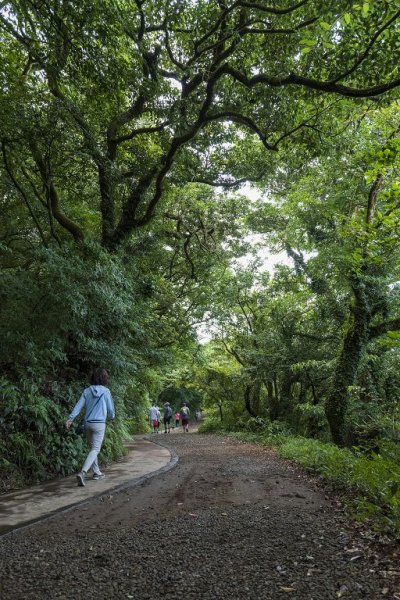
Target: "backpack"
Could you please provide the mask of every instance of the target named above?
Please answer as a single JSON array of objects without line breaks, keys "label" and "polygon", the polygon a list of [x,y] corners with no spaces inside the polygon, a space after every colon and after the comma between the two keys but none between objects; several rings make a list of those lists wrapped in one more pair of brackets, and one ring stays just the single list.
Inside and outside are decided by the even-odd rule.
[{"label": "backpack", "polygon": [[181,410],[181,416],[183,417],[187,417],[189,413],[189,408],[187,407],[183,407]]},{"label": "backpack", "polygon": [[169,406],[165,408],[164,413],[164,417],[168,418],[172,416],[172,408]]}]

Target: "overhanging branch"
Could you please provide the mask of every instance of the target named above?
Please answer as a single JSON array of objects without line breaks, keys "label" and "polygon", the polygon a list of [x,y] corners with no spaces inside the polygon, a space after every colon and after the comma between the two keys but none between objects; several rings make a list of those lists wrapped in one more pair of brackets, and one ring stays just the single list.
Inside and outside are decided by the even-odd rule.
[{"label": "overhanging branch", "polygon": [[293,74],[283,77],[271,77],[261,74],[249,77],[230,65],[226,64],[221,67],[221,71],[228,75],[246,87],[250,89],[258,85],[267,85],[273,87],[284,87],[292,85],[299,86],[327,93],[335,93],[347,97],[360,98],[377,96],[387,92],[400,86],[400,77],[388,83],[365,88],[355,88],[330,81],[320,81],[299,75]]}]

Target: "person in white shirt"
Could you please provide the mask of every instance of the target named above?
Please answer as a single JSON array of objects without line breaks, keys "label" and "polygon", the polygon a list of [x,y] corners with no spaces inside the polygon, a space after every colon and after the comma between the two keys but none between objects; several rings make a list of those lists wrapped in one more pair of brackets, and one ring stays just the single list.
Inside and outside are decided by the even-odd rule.
[{"label": "person in white shirt", "polygon": [[150,424],[153,428],[153,433],[159,433],[159,427],[161,415],[157,407],[153,404],[150,409],[149,412],[149,418]]},{"label": "person in white shirt", "polygon": [[76,475],[78,486],[85,486],[85,476],[91,468],[93,471],[93,480],[99,480],[104,479],[105,475],[101,472],[98,460],[98,455],[101,449],[105,434],[107,418],[113,420],[115,417],[115,412],[114,403],[110,391],[107,386],[109,379],[109,373],[103,368],[97,368],[93,373],[91,379],[91,386],[85,389],[66,422],[66,428],[70,429],[75,418],[85,409],[85,417],[83,421],[83,428],[88,442],[90,446],[90,450],[80,472]]}]

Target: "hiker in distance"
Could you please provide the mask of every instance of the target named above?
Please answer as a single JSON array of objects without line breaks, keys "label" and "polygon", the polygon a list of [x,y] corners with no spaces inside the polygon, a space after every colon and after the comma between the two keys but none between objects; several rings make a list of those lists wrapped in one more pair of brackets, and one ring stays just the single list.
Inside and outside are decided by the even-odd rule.
[{"label": "hiker in distance", "polygon": [[189,430],[189,424],[190,410],[186,403],[184,402],[182,407],[180,411],[182,427],[184,432],[188,432]]},{"label": "hiker in distance", "polygon": [[93,471],[93,479],[96,480],[102,479],[106,476],[100,471],[98,460],[98,455],[101,449],[105,434],[107,418],[111,419],[115,419],[115,409],[111,393],[107,386],[109,379],[108,372],[103,368],[98,368],[92,374],[90,387],[85,389],[66,422],[66,428],[69,429],[75,419],[83,409],[85,409],[84,426],[86,437],[90,446],[90,450],[87,456],[80,472],[76,475],[78,486],[85,486],[85,476],[91,468]]},{"label": "hiker in distance", "polygon": [[163,417],[164,427],[164,433],[170,433],[171,427],[172,409],[169,402],[164,403],[164,413]]},{"label": "hiker in distance", "polygon": [[161,416],[160,412],[157,406],[153,403],[149,411],[149,422],[151,427],[153,427],[153,433],[159,433],[159,428]]}]

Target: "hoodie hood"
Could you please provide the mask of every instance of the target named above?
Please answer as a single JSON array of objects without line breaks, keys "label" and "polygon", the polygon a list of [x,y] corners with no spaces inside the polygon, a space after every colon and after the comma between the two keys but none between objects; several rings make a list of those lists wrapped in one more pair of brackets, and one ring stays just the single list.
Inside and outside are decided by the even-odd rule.
[{"label": "hoodie hood", "polygon": [[104,386],[98,385],[93,385],[89,387],[89,390],[92,395],[94,398],[98,398],[103,392],[104,394]]}]

